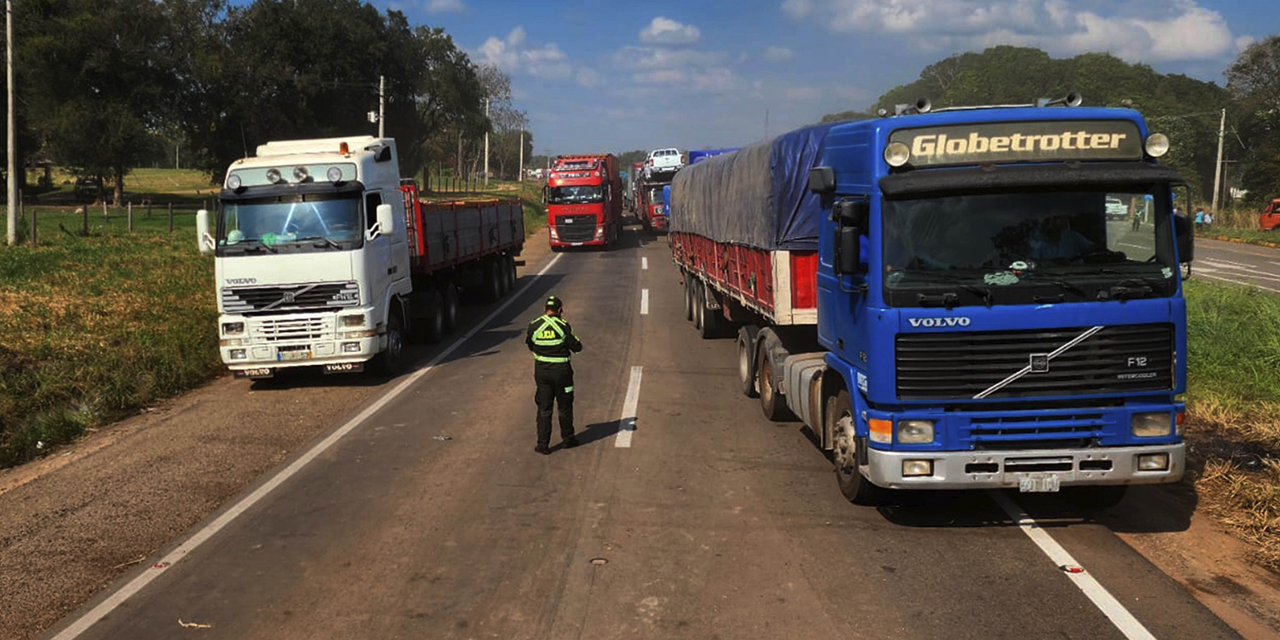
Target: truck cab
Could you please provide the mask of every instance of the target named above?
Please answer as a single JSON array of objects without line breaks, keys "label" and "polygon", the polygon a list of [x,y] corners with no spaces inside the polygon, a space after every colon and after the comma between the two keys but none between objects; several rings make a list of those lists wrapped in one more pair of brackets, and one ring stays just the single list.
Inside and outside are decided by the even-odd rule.
[{"label": "truck cab", "polygon": [[236,161],[229,168],[219,195],[219,206],[212,224],[204,211],[198,218],[200,251],[214,254],[218,298],[220,353],[224,363],[238,376],[267,377],[282,368],[320,365],[328,373],[363,369],[364,363],[375,358],[390,368],[401,357],[407,321],[401,302],[412,290],[405,216],[394,140],[362,137],[273,142],[258,146],[256,155]]},{"label": "truck cab", "polygon": [[1259,218],[1259,225],[1260,229],[1266,231],[1280,229],[1280,197],[1271,201],[1264,209]]},{"label": "truck cab", "polygon": [[611,155],[590,155],[586,156],[561,156],[554,161],[545,189],[545,199],[547,206],[549,244],[554,251],[573,246],[606,246],[615,243],[620,232],[623,193],[616,158]]}]

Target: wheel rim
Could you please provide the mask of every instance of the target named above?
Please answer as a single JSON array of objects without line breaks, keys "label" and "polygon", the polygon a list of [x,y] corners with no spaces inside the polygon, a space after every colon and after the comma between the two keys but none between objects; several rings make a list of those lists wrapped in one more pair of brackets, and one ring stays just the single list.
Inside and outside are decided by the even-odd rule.
[{"label": "wheel rim", "polygon": [[748,347],[745,342],[740,340],[739,343],[739,369],[740,381],[746,386],[750,380],[750,360]]},{"label": "wheel rim", "polygon": [[387,349],[387,353],[390,360],[394,362],[399,360],[403,348],[403,344],[400,327],[398,322],[392,322],[388,328]]},{"label": "wheel rim", "polygon": [[764,402],[771,405],[773,402],[773,392],[771,376],[771,367],[767,357],[762,352],[761,361],[758,367],[760,395]]},{"label": "wheel rim", "polygon": [[856,446],[853,431],[852,417],[845,413],[841,417],[834,426],[833,458],[837,472],[844,478],[851,478],[856,471]]}]

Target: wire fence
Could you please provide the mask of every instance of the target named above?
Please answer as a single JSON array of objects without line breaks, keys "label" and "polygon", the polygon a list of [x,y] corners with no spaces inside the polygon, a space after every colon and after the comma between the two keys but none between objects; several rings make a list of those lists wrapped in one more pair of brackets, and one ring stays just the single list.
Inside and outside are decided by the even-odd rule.
[{"label": "wire fence", "polygon": [[138,203],[128,203],[124,206],[109,206],[101,202],[93,204],[76,206],[25,204],[19,208],[19,243],[38,246],[70,240],[121,234],[161,234],[194,233],[197,211],[214,206],[213,202],[143,200]]}]

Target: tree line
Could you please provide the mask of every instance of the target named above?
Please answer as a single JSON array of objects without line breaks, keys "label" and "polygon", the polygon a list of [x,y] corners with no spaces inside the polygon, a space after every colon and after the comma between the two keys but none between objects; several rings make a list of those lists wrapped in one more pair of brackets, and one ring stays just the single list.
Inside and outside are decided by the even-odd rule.
[{"label": "tree line", "polygon": [[[226,0],[13,0],[19,160],[43,159],[112,182],[119,203],[129,169],[149,164],[175,146],[189,150],[182,162],[218,177],[233,160],[251,154],[258,144],[271,140],[377,133],[367,114],[379,111],[379,76],[385,78],[385,131],[397,141],[403,175],[413,175],[426,167],[445,166],[455,173],[475,172],[484,133],[490,132],[497,166],[514,176],[518,133],[527,129],[527,117],[512,105],[509,79],[498,69],[478,67],[443,29],[411,24],[399,10],[381,11],[361,0],[261,0],[235,7]],[[525,130],[526,156],[532,148],[532,136]]]},{"label": "tree line", "polygon": [[950,56],[925,67],[915,81],[889,90],[866,111],[848,111],[825,115],[822,122],[869,118],[881,108],[893,112],[895,104],[914,104],[918,98],[929,97],[934,107],[992,104],[1026,104],[1042,97],[1062,97],[1072,90],[1082,94],[1085,106],[1130,106],[1143,114],[1151,131],[1168,134],[1173,144],[1162,161],[1177,169],[1189,183],[1193,199],[1209,203],[1212,199],[1221,109],[1228,110],[1224,152],[1227,184],[1247,189],[1247,201],[1251,206],[1267,198],[1280,197],[1280,156],[1273,151],[1280,146],[1280,36],[1273,36],[1248,47],[1226,72],[1226,87],[1178,74],[1159,74],[1146,64],[1131,64],[1105,53],[1089,53],[1059,60],[1036,48],[1005,46]]}]

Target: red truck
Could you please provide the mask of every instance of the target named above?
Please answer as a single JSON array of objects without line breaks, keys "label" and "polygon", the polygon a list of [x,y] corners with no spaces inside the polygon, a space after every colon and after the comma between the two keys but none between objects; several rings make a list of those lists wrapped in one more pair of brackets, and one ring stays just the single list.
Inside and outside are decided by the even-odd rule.
[{"label": "red truck", "polygon": [[545,191],[548,214],[549,244],[555,252],[569,246],[608,246],[616,242],[620,231],[622,202],[624,196],[617,160],[613,154],[558,156],[552,165]]},{"label": "red truck", "polygon": [[1261,214],[1259,220],[1260,229],[1265,231],[1280,229],[1280,197],[1271,201],[1265,208]]},{"label": "red truck", "polygon": [[637,216],[647,228],[657,231],[666,231],[669,226],[668,213],[663,196],[663,188],[671,184],[670,178],[660,181],[643,181],[637,184]]}]

